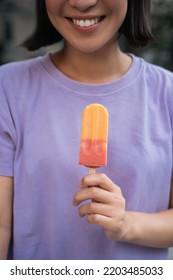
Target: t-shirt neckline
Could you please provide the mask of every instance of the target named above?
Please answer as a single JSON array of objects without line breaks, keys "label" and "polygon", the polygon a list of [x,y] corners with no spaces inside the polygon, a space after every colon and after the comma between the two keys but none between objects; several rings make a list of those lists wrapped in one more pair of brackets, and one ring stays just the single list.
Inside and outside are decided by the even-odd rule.
[{"label": "t-shirt neckline", "polygon": [[63,74],[53,63],[50,57],[50,54],[48,54],[43,57],[40,58],[40,63],[42,67],[43,70],[53,79],[55,83],[61,83],[61,86],[67,88],[76,93],[93,96],[97,95],[98,96],[108,95],[112,93],[117,93],[123,90],[132,84],[139,74],[141,69],[142,61],[142,59],[137,57],[132,54],[128,54],[132,57],[132,63],[129,69],[123,76],[118,79],[117,80],[105,83],[90,84],[76,81]]}]

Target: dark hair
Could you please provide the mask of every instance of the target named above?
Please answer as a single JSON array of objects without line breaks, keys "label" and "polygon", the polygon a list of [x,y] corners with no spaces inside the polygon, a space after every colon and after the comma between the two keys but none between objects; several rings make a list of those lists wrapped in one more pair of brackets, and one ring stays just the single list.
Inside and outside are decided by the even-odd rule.
[{"label": "dark hair", "polygon": [[[154,41],[154,37],[151,30],[150,9],[150,0],[128,0],[128,9],[126,17],[123,24],[119,30],[120,34],[125,36],[131,46],[138,47],[147,46],[150,42]],[[64,39],[57,31],[53,26],[49,19],[46,8],[45,0],[36,0],[36,25],[35,30],[31,36],[22,43],[22,46],[26,47],[30,51],[36,50],[42,47],[47,46],[60,41]]]}]

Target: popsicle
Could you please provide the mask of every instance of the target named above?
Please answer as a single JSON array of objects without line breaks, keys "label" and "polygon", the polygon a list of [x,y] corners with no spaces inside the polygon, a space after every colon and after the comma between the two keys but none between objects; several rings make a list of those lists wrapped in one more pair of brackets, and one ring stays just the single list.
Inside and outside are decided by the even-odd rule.
[{"label": "popsicle", "polygon": [[108,111],[103,105],[99,104],[91,104],[86,106],[82,114],[82,123],[81,134],[80,147],[79,164],[84,166],[89,167],[89,173],[96,173],[96,168],[107,165],[107,153],[108,131]]}]

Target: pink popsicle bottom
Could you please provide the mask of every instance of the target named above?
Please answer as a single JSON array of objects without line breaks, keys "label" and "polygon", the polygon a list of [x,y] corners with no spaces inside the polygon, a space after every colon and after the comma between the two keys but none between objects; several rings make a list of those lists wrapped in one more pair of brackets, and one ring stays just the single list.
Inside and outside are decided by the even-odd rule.
[{"label": "pink popsicle bottom", "polygon": [[106,166],[107,164],[107,142],[104,140],[96,140],[84,139],[86,140],[81,140],[80,146],[80,150],[79,163],[81,165],[85,165],[83,166],[98,168],[96,167]]}]

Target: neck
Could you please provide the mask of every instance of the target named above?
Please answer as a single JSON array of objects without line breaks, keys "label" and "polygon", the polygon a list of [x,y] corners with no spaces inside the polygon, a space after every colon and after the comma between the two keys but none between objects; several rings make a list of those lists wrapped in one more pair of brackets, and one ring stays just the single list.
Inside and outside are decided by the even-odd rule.
[{"label": "neck", "polygon": [[61,71],[67,76],[72,79],[80,82],[91,83],[103,83],[112,81],[117,79],[127,72],[131,64],[131,58],[120,50],[119,45],[114,44],[109,50],[101,50],[96,52],[88,53],[84,53],[77,50],[68,45],[65,45],[62,50],[52,55],[52,59],[57,68]]}]

